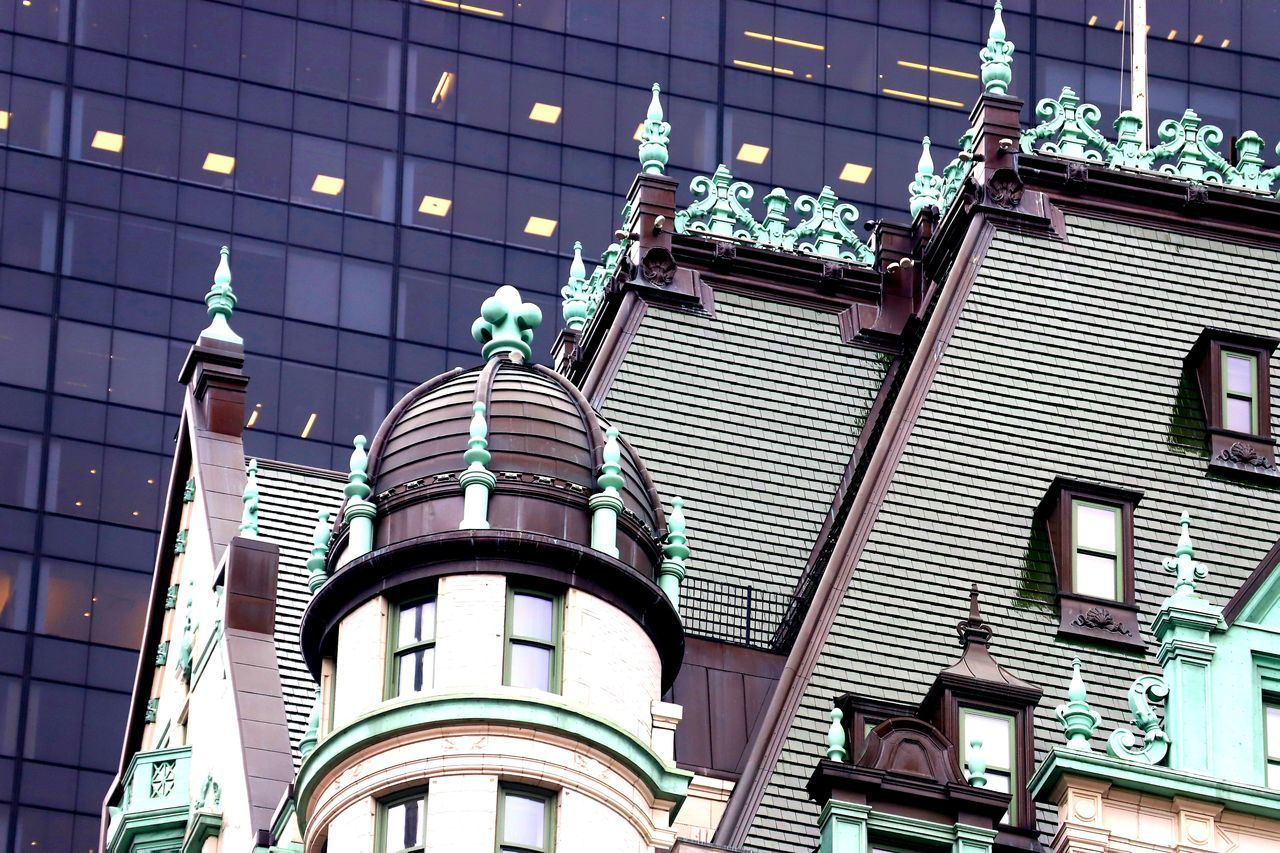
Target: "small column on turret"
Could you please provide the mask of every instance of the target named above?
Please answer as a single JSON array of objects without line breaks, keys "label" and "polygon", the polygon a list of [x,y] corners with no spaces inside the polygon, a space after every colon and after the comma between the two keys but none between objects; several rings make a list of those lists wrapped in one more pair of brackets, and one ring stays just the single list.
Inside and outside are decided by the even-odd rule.
[{"label": "small column on turret", "polygon": [[592,515],[591,547],[615,558],[619,556],[617,545],[617,520],[623,509],[621,490],[625,484],[621,471],[621,449],[618,439],[620,434],[616,427],[610,427],[606,432],[606,440],[603,450],[603,462],[597,482],[601,490],[590,498],[589,503]]},{"label": "small column on turret", "polygon": [[489,529],[488,513],[489,497],[496,482],[496,476],[486,468],[492,457],[488,449],[486,411],[485,403],[476,401],[473,406],[473,416],[470,423],[468,447],[463,457],[468,466],[459,477],[459,482],[464,492],[464,506],[460,529]]},{"label": "small column on turret", "polygon": [[678,611],[681,585],[686,573],[685,562],[691,553],[686,534],[686,522],[683,512],[683,500],[677,496],[672,502],[673,508],[668,521],[668,532],[663,549],[664,558],[658,569],[657,583]]},{"label": "small column on turret", "polygon": [[347,558],[351,559],[372,551],[373,537],[373,521],[376,514],[376,506],[367,499],[371,491],[368,482],[368,457],[365,449],[367,441],[364,435],[357,435],[353,441],[354,449],[350,459],[348,483],[344,490],[347,499],[344,511],[344,518],[348,526]]},{"label": "small column on turret", "polygon": [[326,557],[332,533],[331,520],[331,513],[326,510],[317,510],[317,524],[313,530],[313,543],[311,551],[311,555],[306,564],[308,572],[308,587],[313,594],[321,587],[327,578],[326,563]]}]

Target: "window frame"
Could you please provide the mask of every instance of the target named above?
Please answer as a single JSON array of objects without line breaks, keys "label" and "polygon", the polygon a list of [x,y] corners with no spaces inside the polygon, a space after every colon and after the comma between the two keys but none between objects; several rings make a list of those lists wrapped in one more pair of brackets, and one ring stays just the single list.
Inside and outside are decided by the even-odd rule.
[{"label": "window frame", "polygon": [[[389,797],[378,800],[378,809],[374,849],[380,853],[422,853],[426,850],[427,838],[427,808],[429,796],[429,788],[423,787],[397,793]],[[416,847],[389,849],[388,829],[389,813],[391,808],[415,800],[420,800],[422,804],[422,844]]]},{"label": "window frame", "polygon": [[[1003,826],[1018,826],[1019,759],[1018,744],[1018,720],[1017,715],[1006,710],[994,710],[978,704],[961,703],[958,707],[958,737],[956,744],[960,766],[964,769],[967,765],[967,753],[969,746],[969,740],[966,729],[966,720],[969,714],[983,715],[1005,721],[1008,725],[1008,746],[1011,767],[1006,768],[993,768],[1002,773],[1007,773],[1009,781],[1010,804],[1004,818],[998,822]],[[992,769],[990,762],[987,762],[988,771]]]},{"label": "window frame", "polygon": [[[394,610],[390,613],[388,621],[387,662],[385,680],[384,699],[391,699],[419,695],[415,693],[402,694],[399,689],[399,662],[402,657],[429,648],[433,650],[430,685],[424,691],[434,688],[435,660],[434,650],[438,640],[437,632],[438,622],[438,595],[429,595],[392,603]],[[420,606],[429,603],[434,604],[431,640],[419,641],[401,648],[399,644],[399,632],[401,619],[406,608]]]},{"label": "window frame", "polygon": [[[516,783],[500,782],[498,788],[495,828],[495,853],[502,853],[506,850],[513,850],[519,853],[554,853],[556,837],[556,821],[559,792]],[[544,808],[544,832],[543,847],[535,848],[504,841],[506,802],[507,796],[512,793],[518,796],[542,800]]]},{"label": "window frame", "polygon": [[[1227,423],[1228,401],[1233,398],[1249,400],[1250,405],[1250,424],[1249,435],[1258,435],[1260,410],[1259,363],[1260,357],[1257,351],[1239,349],[1223,346],[1219,350],[1221,397],[1220,401],[1223,429],[1230,429]],[[1230,391],[1228,379],[1228,364],[1231,357],[1247,360],[1250,365],[1250,390],[1248,396]]]},{"label": "window frame", "polygon": [[[1275,767],[1280,775],[1280,744],[1269,744],[1268,739],[1269,728],[1267,719],[1270,711],[1274,710],[1278,714],[1280,714],[1280,695],[1263,692],[1261,705],[1262,709],[1262,717],[1261,721],[1263,750],[1262,754],[1263,766],[1263,787],[1273,790],[1280,790],[1280,783],[1273,785],[1270,780],[1270,768]],[[1276,755],[1272,755],[1272,746],[1276,748]]]},{"label": "window frame", "polygon": [[[529,587],[507,585],[506,608],[504,623],[503,648],[503,686],[511,686],[512,647],[517,644],[547,649],[551,649],[551,661],[547,692],[558,695],[562,692],[564,600],[564,594]],[[552,634],[553,640],[549,643],[543,639],[513,634],[514,601],[518,594],[552,601]]]},{"label": "window frame", "polygon": [[[1195,376],[1209,444],[1209,469],[1234,477],[1261,477],[1272,481],[1280,475],[1275,463],[1275,439],[1272,434],[1270,359],[1280,340],[1217,328],[1205,328],[1184,360],[1184,379],[1188,370]],[[1245,397],[1227,392],[1227,356],[1251,358],[1251,430],[1244,432],[1228,428],[1226,414],[1228,399]]]},{"label": "window frame", "polygon": [[[1124,505],[1112,502],[1106,502],[1087,497],[1073,495],[1070,499],[1071,536],[1072,540],[1070,551],[1070,589],[1077,594],[1108,601],[1122,601],[1125,593],[1125,568],[1124,561],[1125,539]],[[1077,508],[1081,506],[1109,511],[1114,517],[1116,551],[1110,553],[1082,547],[1079,542],[1079,530]],[[1081,592],[1079,588],[1079,572],[1078,557],[1082,552],[1087,555],[1112,559],[1115,582],[1116,597],[1112,598]]]}]

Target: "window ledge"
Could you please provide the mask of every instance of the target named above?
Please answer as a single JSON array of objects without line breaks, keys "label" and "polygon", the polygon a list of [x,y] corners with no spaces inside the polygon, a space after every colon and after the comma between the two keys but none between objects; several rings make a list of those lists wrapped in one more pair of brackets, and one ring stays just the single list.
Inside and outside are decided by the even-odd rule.
[{"label": "window ledge", "polygon": [[1146,644],[1142,637],[1137,615],[1139,608],[1133,604],[1059,592],[1058,598],[1060,618],[1058,635],[1074,639],[1081,639],[1136,650],[1145,650]]}]

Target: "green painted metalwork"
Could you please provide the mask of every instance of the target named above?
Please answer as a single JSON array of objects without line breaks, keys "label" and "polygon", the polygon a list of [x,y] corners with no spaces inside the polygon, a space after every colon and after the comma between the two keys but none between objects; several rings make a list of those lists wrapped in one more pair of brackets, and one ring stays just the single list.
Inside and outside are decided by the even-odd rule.
[{"label": "green painted metalwork", "polygon": [[657,583],[671,601],[674,608],[679,609],[681,584],[686,574],[685,562],[691,554],[686,533],[687,524],[683,511],[683,499],[677,496],[672,502],[672,510],[667,523],[668,530],[666,540],[662,547],[664,557],[658,569]]},{"label": "green painted metalwork", "polygon": [[165,606],[165,610],[171,610],[175,608],[178,591],[178,584],[174,584],[169,586],[166,592]]},{"label": "green painted metalwork", "polygon": [[188,531],[184,529],[177,532],[174,545],[173,552],[175,556],[185,554],[187,545]]},{"label": "green painted metalwork", "polygon": [[231,273],[229,265],[229,247],[223,246],[220,251],[220,261],[216,269],[212,287],[205,297],[207,312],[211,318],[210,325],[200,333],[200,337],[240,345],[244,344],[242,338],[231,329],[229,320],[237,303],[237,299],[231,285]]},{"label": "green painted metalwork", "polygon": [[194,477],[187,480],[184,487],[183,498],[183,503],[189,503],[194,500],[195,492],[195,480]]},{"label": "green painted metalwork", "polygon": [[331,512],[322,509],[317,511],[317,522],[313,530],[311,554],[306,564],[308,572],[308,587],[313,594],[321,587],[327,578],[326,563],[327,554],[332,535]]},{"label": "green painted metalwork", "polygon": [[833,707],[830,712],[831,722],[826,736],[827,748],[825,754],[826,758],[833,761],[847,761],[847,739],[842,722],[844,712],[838,708]]},{"label": "green painted metalwork", "polygon": [[304,832],[311,801],[320,782],[336,767],[357,753],[399,736],[464,723],[478,723],[497,728],[524,729],[558,734],[615,760],[618,768],[633,773],[655,798],[678,804],[670,816],[674,818],[687,793],[693,774],[665,762],[645,740],[609,721],[561,701],[559,697],[549,693],[511,694],[477,690],[462,694],[419,694],[384,704],[328,734],[301,766],[294,785],[296,812],[300,827]]},{"label": "green painted metalwork", "polygon": [[1173,574],[1175,578],[1174,596],[1188,596],[1196,593],[1196,581],[1207,577],[1207,567],[1194,561],[1194,547],[1189,533],[1190,517],[1187,512],[1183,512],[1180,519],[1181,532],[1174,556],[1163,561],[1164,571]]},{"label": "green painted metalwork", "polygon": [[940,853],[991,853],[998,832],[962,823],[941,824],[905,815],[876,810],[865,804],[846,802],[833,798],[824,805],[819,818],[820,842],[817,853],[869,853],[873,850],[934,850]]},{"label": "green painted metalwork", "polygon": [[954,201],[973,167],[972,155],[975,142],[975,133],[971,128],[963,134],[958,142],[960,153],[943,170],[938,199],[938,204],[940,215],[945,213]]},{"label": "green painted metalwork", "polygon": [[155,666],[162,667],[166,665],[168,656],[169,646],[169,641],[162,641],[158,644],[155,659]]},{"label": "green painted metalwork", "polygon": [[191,798],[191,747],[183,747],[134,753],[122,778],[120,803],[108,808],[108,822],[106,837],[108,853],[131,853],[136,850],[179,850],[187,829]]},{"label": "green painted metalwork", "polygon": [[318,736],[321,696],[321,692],[318,686],[315,692],[315,699],[312,710],[309,716],[307,729],[299,744],[299,751],[300,757],[304,762],[315,749],[318,742]]},{"label": "green painted metalwork", "polygon": [[588,501],[592,514],[591,547],[615,558],[619,556],[616,539],[617,535],[617,520],[623,509],[621,490],[626,483],[622,475],[620,436],[619,429],[610,426],[605,432],[606,440],[602,451],[603,461],[597,483],[601,491],[593,494]]},{"label": "green painted metalwork", "polygon": [[[677,233],[698,233],[744,241],[764,247],[779,249],[869,265],[875,260],[872,251],[853,231],[860,214],[853,204],[841,202],[828,185],[817,196],[801,195],[793,203],[782,189],[776,188],[763,198],[766,212],[764,221],[757,221],[747,206],[755,192],[747,182],[734,180],[728,168],[721,163],[712,176],[698,175],[691,180],[690,189],[698,198],[686,208],[677,212],[675,226]],[[804,218],[793,227],[788,227],[788,213],[791,209]]]},{"label": "green painted metalwork", "polygon": [[567,330],[579,331],[584,327],[588,318],[588,287],[585,267],[582,257],[582,242],[574,242],[574,254],[567,283],[561,290],[562,300],[562,313]]},{"label": "green painted metalwork", "polygon": [[472,328],[473,339],[482,344],[482,356],[487,359],[502,353],[517,353],[526,361],[531,358],[530,344],[533,338],[533,331],[542,323],[542,312],[536,304],[524,302],[518,290],[510,285],[504,285],[482,303],[481,316],[474,321]]},{"label": "green painted metalwork", "polygon": [[662,107],[659,99],[660,87],[656,81],[652,87],[652,96],[647,116],[642,128],[638,149],[642,172],[648,174],[664,174],[669,157],[667,146],[672,126],[664,120]]},{"label": "green painted metalwork", "polygon": [[1068,702],[1055,708],[1055,715],[1063,725],[1067,738],[1067,748],[1085,751],[1090,749],[1089,741],[1100,722],[1100,715],[1089,706],[1086,689],[1081,673],[1082,663],[1078,657],[1072,661],[1073,674],[1068,691]]},{"label": "green painted metalwork", "polygon": [[1168,698],[1169,690],[1162,676],[1145,675],[1136,679],[1128,691],[1128,699],[1134,724],[1143,732],[1143,744],[1138,746],[1136,737],[1131,730],[1116,728],[1107,741],[1107,752],[1114,757],[1138,761],[1154,765],[1162,762],[1168,753],[1169,740],[1152,703],[1162,703]]},{"label": "green painted metalwork", "polygon": [[459,482],[464,492],[464,509],[459,529],[489,529],[490,525],[487,518],[489,497],[496,483],[496,476],[486,468],[492,457],[488,449],[486,409],[484,402],[475,402],[469,428],[468,448],[462,456],[468,466],[459,477]]},{"label": "green painted metalwork", "polygon": [[239,535],[248,538],[258,538],[259,534],[258,512],[260,503],[260,492],[257,479],[258,463],[256,459],[251,459],[248,465],[246,482],[242,496],[243,507],[241,523],[239,527]]},{"label": "green painted metalwork", "polygon": [[974,737],[970,739],[966,753],[967,776],[969,784],[975,787],[986,787],[988,782],[986,774],[987,763],[982,752],[983,744],[981,738]]},{"label": "green painted metalwork", "polygon": [[348,527],[347,555],[352,558],[368,553],[373,548],[373,521],[376,514],[376,507],[368,498],[371,491],[368,481],[368,458],[366,450],[367,440],[364,435],[357,435],[353,440],[353,450],[350,459],[348,482],[344,489],[347,499],[342,513]]},{"label": "green painted metalwork", "polygon": [[941,191],[944,180],[934,172],[934,165],[930,152],[931,141],[926,135],[922,140],[922,150],[914,180],[908,185],[910,214],[913,218],[923,211],[931,207],[941,207]]},{"label": "green painted metalwork", "polygon": [[194,626],[193,621],[193,590],[192,583],[188,580],[188,594],[186,598],[184,621],[181,644],[179,648],[178,673],[181,680],[185,683],[190,683],[193,663]]},{"label": "green painted metalwork", "polygon": [[1007,40],[1005,27],[1002,16],[1002,0],[996,0],[994,7],[994,15],[989,30],[989,36],[985,47],[980,51],[981,67],[981,80],[985,94],[1007,95],[1012,79],[1012,57],[1015,47],[1013,43]]},{"label": "green painted metalwork", "polygon": [[819,818],[820,841],[819,853],[866,853],[870,850],[867,823],[872,810],[870,806],[845,802],[832,798],[824,805]]},{"label": "green painted metalwork", "polygon": [[144,721],[147,723],[156,723],[159,701],[159,697],[153,697],[148,700],[144,714]]}]

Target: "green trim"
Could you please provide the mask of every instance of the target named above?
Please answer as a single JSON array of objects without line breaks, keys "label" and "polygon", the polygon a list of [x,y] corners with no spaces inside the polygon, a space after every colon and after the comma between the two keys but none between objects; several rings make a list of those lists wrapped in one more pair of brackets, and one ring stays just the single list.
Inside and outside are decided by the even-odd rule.
[{"label": "green trim", "polygon": [[194,666],[190,681],[189,691],[193,691],[210,659],[213,651],[222,637],[223,633],[222,619],[218,619],[214,623],[207,641],[202,648]]},{"label": "green trim", "polygon": [[[389,607],[387,650],[384,678],[384,699],[392,699],[399,696],[399,661],[401,656],[429,648],[434,649],[436,644],[436,630],[438,622],[438,599],[434,595],[401,602],[391,601]],[[400,648],[398,638],[400,622],[405,609],[422,605],[433,602],[432,616],[431,639],[415,642]],[[433,654],[431,679],[424,689],[430,689],[434,684],[435,659]]]},{"label": "green trim", "polygon": [[[1123,556],[1124,551],[1123,528],[1123,518],[1124,508],[1120,505],[1073,497],[1071,508],[1072,545],[1071,550],[1071,577],[1072,591],[1077,594],[1096,598],[1119,601],[1124,600],[1125,590]],[[1113,515],[1115,527],[1115,551],[1111,552],[1082,548],[1078,544],[1079,525],[1076,509],[1081,506],[1108,511]],[[1077,557],[1079,553],[1102,558],[1110,558],[1113,562],[1115,577],[1115,590],[1113,596],[1101,596],[1092,591],[1085,591],[1080,588],[1077,567]]]},{"label": "green trim", "polygon": [[221,814],[197,811],[192,818],[189,832],[183,843],[180,853],[201,853],[206,839],[220,835],[223,819]]},{"label": "green trim", "polygon": [[[1246,399],[1250,404],[1250,433],[1258,434],[1258,367],[1256,354],[1230,350],[1225,348],[1220,351],[1220,368],[1222,395],[1221,402],[1223,427],[1227,428],[1227,402],[1229,398]],[[1250,365],[1250,390],[1248,394],[1228,391],[1228,358],[1238,358],[1248,361]]]},{"label": "green trim", "polygon": [[[511,783],[501,783],[498,788],[495,834],[495,853],[503,853],[504,849],[521,851],[521,853],[554,853],[556,837],[556,811],[558,796],[555,791]],[[532,848],[512,842],[507,842],[504,838],[506,799],[509,794],[542,801],[544,809],[544,836],[541,848]]]},{"label": "green trim", "polygon": [[315,751],[301,764],[295,784],[297,815],[300,829],[304,831],[309,802],[322,778],[349,756],[398,736],[428,728],[463,722],[480,722],[500,727],[527,728],[560,734],[591,745],[619,762],[636,774],[654,797],[674,801],[678,807],[670,813],[673,819],[687,794],[693,774],[667,764],[645,743],[612,722],[565,705],[547,693],[534,696],[471,693],[408,697],[385,705],[350,722],[320,741]]},{"label": "green trim", "polygon": [[106,845],[106,853],[159,853],[181,849],[186,832],[188,819],[188,807],[183,805],[165,809],[121,814],[118,822],[111,827]]},{"label": "green trim", "polygon": [[970,713],[1006,721],[1008,734],[1008,750],[1010,767],[1002,767],[994,764],[988,757],[987,744],[983,744],[983,757],[989,780],[991,770],[1008,774],[1010,801],[1007,813],[1002,823],[1013,825],[1017,823],[1017,804],[1018,780],[1016,731],[1017,721],[1013,715],[978,708],[962,706],[959,710],[960,741],[959,746],[961,767],[967,766],[969,744],[970,740],[966,732],[966,720]]},{"label": "green trim", "polygon": [[1280,784],[1274,785],[1270,782],[1271,768],[1275,767],[1280,774],[1280,743],[1272,744],[1268,736],[1268,717],[1273,711],[1280,716],[1280,698],[1274,694],[1264,694],[1262,698],[1262,717],[1261,722],[1264,748],[1263,753],[1263,779],[1266,786],[1274,790],[1280,788]]},{"label": "green trim", "polygon": [[398,848],[390,853],[401,853],[405,851],[425,851],[426,839],[426,825],[428,790],[425,786],[406,792],[401,792],[384,800],[379,800],[375,835],[374,852],[379,853],[388,853],[387,823],[389,810],[394,807],[412,801],[421,801],[423,807],[421,827],[423,839],[422,845],[414,848]]},{"label": "green trim", "polygon": [[1104,756],[1096,752],[1086,753],[1068,750],[1058,747],[1053,749],[1029,782],[1028,787],[1034,799],[1047,798],[1064,775],[1071,775],[1107,781],[1115,788],[1146,793],[1168,798],[1180,797],[1225,805],[1230,811],[1280,820],[1280,800],[1275,791],[1261,786],[1241,783],[1173,769]]},{"label": "green trim", "polygon": [[[538,647],[551,650],[551,671],[549,675],[549,692],[558,694],[562,692],[564,595],[533,589],[513,587],[509,585],[507,589],[503,652],[503,684],[509,686],[511,678],[511,649],[514,644]],[[539,598],[551,601],[553,618],[552,631],[553,640],[549,643],[542,639],[514,634],[512,626],[514,609],[514,599],[516,595]]]}]

